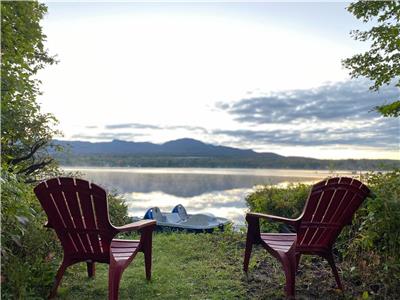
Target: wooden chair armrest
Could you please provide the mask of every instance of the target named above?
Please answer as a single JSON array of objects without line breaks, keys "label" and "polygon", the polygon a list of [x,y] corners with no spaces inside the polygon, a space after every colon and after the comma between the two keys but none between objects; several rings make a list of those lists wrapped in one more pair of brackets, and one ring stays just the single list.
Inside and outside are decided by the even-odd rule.
[{"label": "wooden chair armrest", "polygon": [[124,225],[125,226],[115,227],[119,232],[123,232],[136,231],[150,226],[154,226],[156,225],[156,221],[154,220],[141,220],[136,222]]},{"label": "wooden chair armrest", "polygon": [[271,221],[282,222],[289,225],[293,226],[296,228],[299,223],[300,219],[291,219],[283,217],[265,214],[259,213],[255,213],[251,212],[246,214],[246,219],[256,218],[257,219],[263,218]]}]

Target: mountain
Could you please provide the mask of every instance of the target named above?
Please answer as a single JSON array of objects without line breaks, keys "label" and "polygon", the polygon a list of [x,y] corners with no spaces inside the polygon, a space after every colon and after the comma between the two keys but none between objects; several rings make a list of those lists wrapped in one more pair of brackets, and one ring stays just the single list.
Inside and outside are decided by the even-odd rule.
[{"label": "mountain", "polygon": [[55,140],[55,144],[62,146],[68,151],[62,152],[52,152],[53,157],[62,165],[69,166],[127,167],[169,167],[228,168],[256,168],[301,169],[348,170],[387,170],[400,167],[400,160],[373,160],[363,159],[325,160],[303,157],[287,157],[268,152],[259,153],[249,149],[241,149],[204,143],[194,139],[184,138],[167,142],[163,144],[157,144],[146,142],[132,142],[117,140],[106,142],[63,141]]},{"label": "mountain", "polygon": [[95,154],[109,155],[113,154],[118,155],[148,155],[189,156],[196,156],[219,157],[223,156],[238,157],[255,157],[260,155],[274,159],[283,157],[273,153],[258,153],[249,149],[241,149],[230,147],[207,144],[197,140],[188,138],[184,138],[176,140],[170,141],[163,144],[157,144],[146,142],[131,142],[118,140],[114,140],[110,142],[96,142],[96,143],[80,141],[68,141],[54,140],[55,143],[70,149],[73,155],[97,155]]}]

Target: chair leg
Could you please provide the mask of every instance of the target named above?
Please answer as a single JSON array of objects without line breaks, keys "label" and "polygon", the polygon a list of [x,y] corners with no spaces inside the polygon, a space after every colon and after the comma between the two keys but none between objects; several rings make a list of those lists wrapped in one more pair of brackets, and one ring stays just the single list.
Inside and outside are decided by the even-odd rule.
[{"label": "chair leg", "polygon": [[151,276],[152,258],[152,236],[151,232],[148,238],[147,238],[145,243],[143,246],[144,257],[145,265],[146,280],[151,280]]},{"label": "chair leg", "polygon": [[151,276],[152,258],[152,233],[154,229],[154,227],[150,227],[143,229],[141,235],[141,250],[144,254],[145,268],[146,278],[147,280],[151,280]]},{"label": "chair leg", "polygon": [[243,268],[244,272],[248,273],[248,267],[250,259],[253,244],[259,242],[260,238],[260,231],[259,220],[255,218],[247,217],[246,218],[246,219],[248,223],[248,227],[246,241],[246,245],[244,259]]},{"label": "chair leg", "polygon": [[64,261],[63,261],[57,272],[53,286],[48,298],[50,299],[54,298],[57,294],[57,290],[65,271],[69,264],[68,264]]},{"label": "chair leg", "polygon": [[282,264],[284,269],[286,280],[286,285],[285,289],[286,291],[286,297],[289,299],[295,299],[295,285],[296,265],[296,259],[295,255],[292,255],[292,253],[287,253],[286,255],[282,257]]},{"label": "chair leg", "polygon": [[249,234],[249,230],[247,236],[246,241],[246,245],[244,259],[243,268],[244,272],[248,273],[248,268],[251,255],[253,243],[253,239],[251,234]]},{"label": "chair leg", "polygon": [[118,300],[119,294],[119,289],[120,281],[122,276],[123,268],[117,265],[112,265],[112,262],[109,267],[109,295],[108,299],[111,300]]},{"label": "chair leg", "polygon": [[333,254],[331,253],[327,253],[329,254],[325,254],[325,257],[330,265],[336,281],[338,288],[343,291],[343,286],[342,286],[340,278],[335,264]]},{"label": "chair leg", "polygon": [[87,269],[88,277],[90,278],[95,276],[95,263],[93,262],[87,262]]}]

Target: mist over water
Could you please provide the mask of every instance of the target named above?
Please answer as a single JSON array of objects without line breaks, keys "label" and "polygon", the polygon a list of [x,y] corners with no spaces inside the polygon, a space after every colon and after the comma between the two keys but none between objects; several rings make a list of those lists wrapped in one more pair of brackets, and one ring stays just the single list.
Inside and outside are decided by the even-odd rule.
[{"label": "mist over water", "polygon": [[254,190],[256,186],[264,184],[281,185],[298,182],[314,183],[332,174],[326,171],[296,170],[233,169],[199,169],[189,168],[185,169],[179,168],[175,169],[157,168],[69,168],[68,171],[80,171],[83,175],[82,177],[95,183],[110,191],[116,191],[124,197],[128,206],[130,215],[142,217],[148,208],[157,206],[163,211],[171,211],[174,206],[181,204],[186,207],[188,213],[211,213],[217,216],[228,218],[238,225],[244,224],[244,219],[247,209],[245,197]]}]

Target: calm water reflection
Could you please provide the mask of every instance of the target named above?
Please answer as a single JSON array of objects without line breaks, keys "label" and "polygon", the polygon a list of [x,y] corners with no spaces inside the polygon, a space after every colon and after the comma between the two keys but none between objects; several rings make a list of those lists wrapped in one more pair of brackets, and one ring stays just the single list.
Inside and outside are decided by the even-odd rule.
[{"label": "calm water reflection", "polygon": [[293,182],[315,182],[329,175],[328,172],[321,171],[295,170],[271,170],[249,169],[203,169],[129,168],[68,168],[67,171],[79,171],[83,173],[83,177],[109,190],[114,190],[123,195],[127,202],[131,216],[142,216],[149,207],[158,206],[163,211],[169,211],[176,205],[180,203],[186,207],[189,213],[196,213],[209,212],[221,217],[225,217],[239,225],[244,223],[244,216],[247,209],[245,199],[246,195],[253,191],[254,187],[261,184],[283,185]]}]

